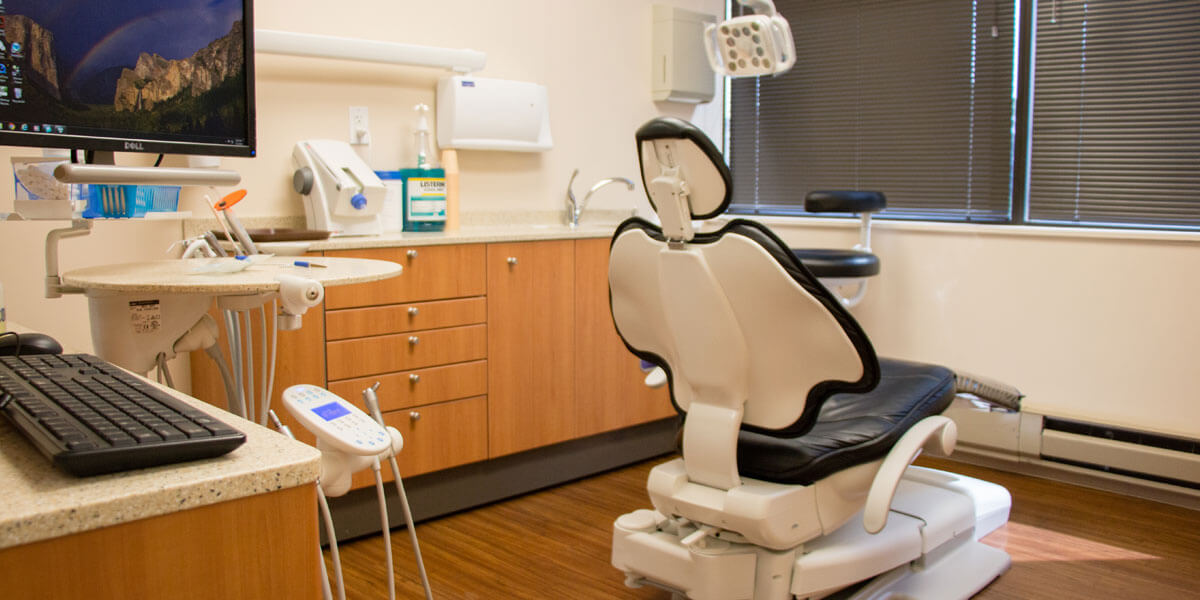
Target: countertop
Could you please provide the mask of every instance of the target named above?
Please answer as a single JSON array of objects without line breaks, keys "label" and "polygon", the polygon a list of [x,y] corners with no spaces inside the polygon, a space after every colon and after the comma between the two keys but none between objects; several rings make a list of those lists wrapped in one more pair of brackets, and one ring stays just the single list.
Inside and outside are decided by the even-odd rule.
[{"label": "countertop", "polygon": [[[345,250],[388,247],[507,242],[600,238],[611,237],[619,223],[631,215],[629,210],[598,210],[588,213],[578,227],[573,228],[563,223],[558,213],[464,213],[462,226],[457,230],[437,232],[389,232],[374,236],[356,236],[334,237],[322,241],[256,243],[261,252],[290,255],[331,250]],[[304,217],[285,217],[275,218],[252,217],[243,219],[246,227],[304,228]],[[213,219],[192,219],[185,222],[184,229],[185,237],[192,237],[212,228]]]},{"label": "countertop", "polygon": [[558,239],[610,238],[618,225],[614,224],[584,224],[575,228],[560,224],[546,225],[537,224],[476,226],[464,227],[454,231],[385,233],[377,236],[358,236],[332,237],[327,240],[312,242],[308,251],[317,251],[406,246],[551,240]]},{"label": "countertop", "polygon": [[319,474],[319,453],[316,449],[244,420],[198,400],[168,389],[171,393],[246,434],[246,442],[229,454],[216,458],[99,476],[77,478],[58,470],[13,428],[6,419],[0,418],[0,489],[4,490],[0,507],[0,549],[20,545],[315,482]]},{"label": "countertop", "polygon": [[276,277],[281,274],[295,275],[315,280],[326,287],[379,280],[399,275],[403,267],[384,261],[347,258],[326,258],[310,261],[323,267],[311,268],[294,266],[294,260],[281,257],[267,257],[237,272],[230,273],[207,270],[223,266],[244,265],[232,257],[218,258],[164,259],[160,260],[97,266],[73,270],[62,275],[62,280],[65,284],[90,291],[101,290],[128,292],[237,294],[260,293],[279,289],[280,284]]}]

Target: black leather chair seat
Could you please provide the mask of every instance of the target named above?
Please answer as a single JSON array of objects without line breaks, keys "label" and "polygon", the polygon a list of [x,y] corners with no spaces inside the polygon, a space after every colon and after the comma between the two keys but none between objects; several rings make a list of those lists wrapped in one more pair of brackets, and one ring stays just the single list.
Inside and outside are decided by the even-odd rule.
[{"label": "black leather chair seat", "polygon": [[911,426],[926,417],[941,413],[952,402],[955,392],[955,374],[948,369],[938,366],[880,358],[881,380],[873,391],[863,394],[842,393],[831,396],[822,406],[815,425],[804,435],[794,438],[779,438],[768,435],[743,431],[739,434],[738,468],[741,476],[778,483],[807,485],[843,469],[882,458]]},{"label": "black leather chair seat", "polygon": [[878,257],[871,253],[848,249],[798,249],[792,248],[792,252],[815,277],[822,278],[857,278],[877,275],[880,271],[880,262]]}]

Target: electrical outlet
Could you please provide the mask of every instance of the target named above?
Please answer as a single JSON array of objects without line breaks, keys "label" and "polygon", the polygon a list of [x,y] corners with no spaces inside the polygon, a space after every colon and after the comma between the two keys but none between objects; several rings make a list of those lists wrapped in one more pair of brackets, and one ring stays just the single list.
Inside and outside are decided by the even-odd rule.
[{"label": "electrical outlet", "polygon": [[368,121],[368,108],[364,106],[349,106],[349,136],[350,144],[355,145],[370,145],[370,137]]}]

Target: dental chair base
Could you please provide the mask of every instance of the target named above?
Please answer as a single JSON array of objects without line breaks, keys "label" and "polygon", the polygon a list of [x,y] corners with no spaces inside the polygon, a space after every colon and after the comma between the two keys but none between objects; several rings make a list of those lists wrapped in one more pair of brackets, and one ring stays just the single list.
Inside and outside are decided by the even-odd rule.
[{"label": "dental chair base", "polygon": [[[837,597],[866,599],[898,596],[926,599],[954,599],[970,597],[1007,569],[1011,561],[1007,554],[977,541],[1007,521],[1011,499],[1004,487],[967,477],[920,467],[908,467],[897,489],[885,527],[875,535],[865,531],[861,517],[852,518],[832,533],[783,551],[745,543],[741,536],[645,508],[619,517],[613,525],[613,565],[625,573],[628,587],[655,586],[698,600],[775,600],[825,597],[860,583],[859,588]],[[657,475],[673,478],[681,460],[657,466],[650,478],[652,486]],[[764,483],[746,479],[747,486]]]}]

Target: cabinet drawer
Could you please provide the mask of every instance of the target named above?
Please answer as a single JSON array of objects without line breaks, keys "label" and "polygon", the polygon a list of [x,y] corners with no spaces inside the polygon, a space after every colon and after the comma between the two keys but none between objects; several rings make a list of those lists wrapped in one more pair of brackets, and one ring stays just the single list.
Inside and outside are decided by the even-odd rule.
[{"label": "cabinet drawer", "polygon": [[486,322],[486,299],[482,297],[339,310],[326,312],[326,335],[328,340],[335,340],[367,336],[459,326]]},{"label": "cabinet drawer", "polygon": [[481,296],[486,294],[485,263],[485,247],[481,244],[466,244],[331,251],[325,252],[326,256],[376,259],[398,263],[404,267],[401,275],[379,281],[351,285],[330,287],[326,292],[325,300],[327,309],[382,305],[425,300]]},{"label": "cabinet drawer", "polygon": [[[404,447],[396,457],[402,477],[409,477],[487,459],[487,415],[486,396],[455,401],[384,413],[385,423],[398,429],[404,438]],[[353,476],[353,488],[374,486],[374,476],[370,470],[364,470]],[[381,471],[386,481],[393,479],[390,467],[385,465]]]},{"label": "cabinet drawer", "polygon": [[443,366],[433,367],[397,373],[339,381],[328,384],[330,391],[346,399],[360,399],[362,391],[376,382],[381,384],[377,392],[381,410],[387,411],[487,394],[487,362],[482,360]]},{"label": "cabinet drawer", "polygon": [[327,342],[327,375],[329,381],[414,369],[430,366],[484,359],[487,351],[487,325],[481,324],[468,326]]}]

